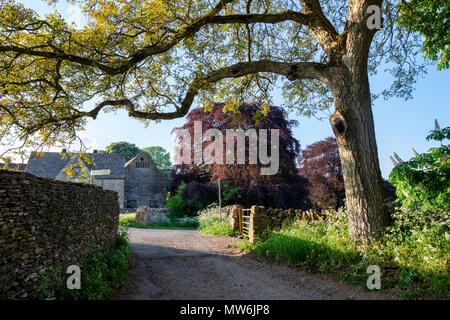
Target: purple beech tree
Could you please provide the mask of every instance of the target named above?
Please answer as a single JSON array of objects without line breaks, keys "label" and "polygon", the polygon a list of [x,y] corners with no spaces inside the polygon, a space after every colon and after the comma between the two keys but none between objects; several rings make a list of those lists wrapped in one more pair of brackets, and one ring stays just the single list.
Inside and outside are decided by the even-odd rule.
[{"label": "purple beech tree", "polygon": [[[186,123],[173,131],[184,130],[188,132],[191,138],[187,146],[181,136],[178,141],[179,151],[186,151],[185,148],[189,148],[190,157],[186,163],[174,167],[171,190],[175,190],[182,181],[187,183],[189,188],[191,180],[203,184],[217,184],[218,179],[222,179],[222,189],[224,196],[233,190],[230,201],[237,202],[245,206],[258,205],[287,208],[307,208],[305,185],[305,179],[297,175],[296,160],[300,153],[300,145],[293,135],[292,128],[299,124],[294,120],[288,120],[282,108],[260,104],[243,104],[239,106],[239,116],[234,115],[232,111],[227,111],[226,103],[214,103],[206,113],[204,108],[196,108],[190,111],[186,117]],[[277,151],[279,160],[279,166],[276,174],[270,175],[261,175],[261,168],[268,166],[262,163],[259,157],[255,156],[256,163],[250,162],[251,138],[247,134],[254,129],[255,145],[261,146],[261,136],[260,131],[269,129],[279,129],[279,138]],[[223,150],[221,163],[216,162],[208,164],[204,158],[202,163],[196,163],[194,154],[197,145],[193,143],[196,133],[196,123],[201,123],[201,131],[196,134],[205,135],[208,130],[213,129],[219,130],[222,135],[220,148]],[[203,138],[201,148],[204,151],[215,142],[215,138]],[[242,130],[244,136],[241,141],[232,133],[236,130]],[[267,149],[271,151],[271,139],[267,139]],[[266,116],[259,115],[258,111],[266,109]],[[234,154],[232,158],[234,162],[230,162],[230,153]],[[239,153],[243,154],[239,161]],[[183,195],[188,195],[187,191]]]},{"label": "purple beech tree", "polygon": [[[297,183],[296,160],[300,153],[300,144],[293,134],[291,129],[299,124],[294,120],[288,120],[282,108],[273,106],[267,106],[267,116],[258,117],[258,112],[263,108],[262,104],[243,104],[238,107],[239,117],[233,116],[233,112],[227,111],[225,103],[215,103],[208,112],[201,108],[196,108],[190,111],[186,118],[186,123],[182,126],[173,130],[188,130],[191,139],[187,146],[191,149],[188,164],[193,172],[206,172],[212,183],[218,179],[234,181],[236,186],[247,188],[251,185],[257,183],[264,185],[293,184]],[[261,168],[268,165],[262,163],[257,154],[254,155],[256,163],[250,163],[250,136],[243,137],[242,146],[233,133],[237,130],[242,130],[243,136],[254,129],[256,145],[261,148],[260,129],[265,130],[274,129],[279,130],[279,147],[276,151],[279,159],[279,167],[276,174],[270,175],[261,175]],[[220,146],[222,158],[220,163],[207,164],[208,159],[204,158],[202,164],[196,164],[195,157],[196,146],[195,142],[195,122],[201,123],[201,135],[205,135],[209,129],[217,129],[222,135],[222,146]],[[214,142],[216,138],[203,138],[202,147],[203,153]],[[269,153],[271,149],[271,139],[268,138],[266,147]],[[230,148],[234,155],[231,159],[235,163],[228,163]],[[178,143],[181,151],[185,142],[181,139]],[[241,160],[245,163],[239,163],[240,159],[238,153],[242,153]],[[228,142],[227,134],[231,137]],[[241,151],[237,149],[243,147]]]},{"label": "purple beech tree", "polygon": [[317,207],[323,209],[331,207],[336,209],[344,204],[345,192],[342,169],[339,154],[339,149],[336,140],[332,136],[307,146],[302,152],[301,156],[298,161],[299,167],[298,173],[308,179],[309,183],[308,191],[311,202]]}]

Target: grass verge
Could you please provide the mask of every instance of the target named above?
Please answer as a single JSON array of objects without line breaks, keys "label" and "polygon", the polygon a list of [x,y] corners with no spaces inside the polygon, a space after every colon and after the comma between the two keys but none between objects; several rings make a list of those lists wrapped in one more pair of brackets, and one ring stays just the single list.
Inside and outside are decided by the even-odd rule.
[{"label": "grass verge", "polygon": [[297,221],[278,230],[270,232],[266,239],[252,245],[245,241],[241,241],[236,245],[243,250],[251,252],[257,255],[276,259],[315,272],[331,274],[354,284],[358,284],[367,289],[366,282],[369,276],[367,269],[369,265],[379,265],[382,272],[382,289],[390,289],[401,297],[413,299],[448,299],[450,295],[450,279],[448,263],[450,248],[448,238],[448,225],[442,224],[437,224],[425,227],[421,232],[406,230],[402,224],[396,223],[385,231],[384,236],[368,245],[359,245],[348,239],[348,226],[346,216],[337,216],[330,221],[315,223],[309,223],[305,221]]},{"label": "grass verge", "polygon": [[250,243],[248,239],[241,239],[234,244],[235,246],[243,251],[247,252],[251,252],[254,246],[254,245]]},{"label": "grass verge", "polygon": [[198,212],[198,216],[197,218],[199,225],[198,232],[202,234],[208,234],[218,236],[236,236],[235,232],[228,222],[227,218],[223,217],[221,213],[217,204],[213,204]]},{"label": "grass verge", "polygon": [[[115,247],[108,250],[102,253],[97,253],[82,261],[79,265],[81,272],[81,289],[77,290],[67,290],[66,281],[67,276],[61,267],[41,275],[40,280],[37,286],[37,298],[41,300],[103,300],[110,299],[118,289],[126,283],[128,279],[127,274],[130,258],[130,247],[126,231],[120,229]],[[51,280],[51,274],[55,275],[56,281]]]},{"label": "grass verge", "polygon": [[141,225],[135,221],[135,213],[131,214],[121,214],[119,218],[119,225],[126,228],[134,228],[157,229],[178,229],[185,230],[196,229],[198,226],[196,219],[188,217],[182,218],[173,217],[169,216],[169,221],[165,222],[151,223],[145,226]]},{"label": "grass verge", "polygon": [[208,234],[218,236],[236,236],[235,232],[230,225],[226,218],[211,218],[213,219],[205,220],[201,221],[198,228],[198,232],[202,234]]}]

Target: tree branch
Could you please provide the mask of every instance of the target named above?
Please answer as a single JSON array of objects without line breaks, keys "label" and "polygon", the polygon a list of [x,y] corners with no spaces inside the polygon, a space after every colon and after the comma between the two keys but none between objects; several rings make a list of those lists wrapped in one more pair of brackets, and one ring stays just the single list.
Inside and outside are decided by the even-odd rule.
[{"label": "tree branch", "polygon": [[286,21],[292,21],[316,28],[322,25],[321,18],[313,14],[305,14],[293,11],[285,11],[280,13],[270,14],[242,14],[218,16],[217,13],[221,11],[225,4],[232,2],[232,0],[221,0],[215,8],[196,20],[190,25],[179,30],[170,41],[162,44],[149,45],[136,52],[125,62],[118,66],[109,66],[96,60],[76,55],[64,53],[62,50],[55,50],[54,46],[51,51],[38,50],[49,46],[30,47],[30,48],[11,45],[5,46],[0,46],[0,52],[13,52],[31,56],[35,56],[72,62],[78,64],[96,68],[109,75],[116,75],[124,73],[148,57],[167,52],[184,39],[192,36],[198,32],[203,27],[207,25],[224,24],[242,24],[263,23],[274,24]]},{"label": "tree branch", "polygon": [[[194,34],[200,30],[206,23],[207,19],[218,14],[225,6],[227,4],[232,2],[234,0],[220,0],[216,6],[194,22],[191,26],[185,27],[178,31],[172,40],[165,44],[159,44],[147,46],[138,51],[134,54],[124,63],[119,66],[109,66],[98,61],[84,57],[65,53],[61,50],[57,50],[49,44],[47,45],[35,47],[23,47],[11,45],[7,46],[0,46],[0,53],[5,52],[14,52],[25,55],[36,56],[52,59],[56,59],[75,63],[86,66],[94,67],[110,75],[115,75],[127,72],[129,70],[134,66],[148,57],[166,52],[178,44],[181,40]],[[35,50],[39,48],[47,48],[48,46],[53,51],[47,51]]]},{"label": "tree branch", "polygon": [[336,42],[338,38],[338,34],[330,21],[325,16],[321,7],[319,0],[300,0],[303,10],[304,15],[315,16],[315,23],[312,25],[307,25],[309,30],[315,39],[323,49],[331,60],[333,60],[333,58],[336,54],[334,48],[336,46]]},{"label": "tree branch", "polygon": [[299,79],[318,79],[328,84],[336,67],[333,67],[318,63],[309,62],[291,63],[286,63],[267,60],[261,60],[259,61],[237,63],[237,64],[214,71],[206,75],[198,77],[192,81],[180,106],[176,108],[176,111],[164,113],[136,111],[131,101],[127,101],[126,104],[129,116],[146,119],[156,120],[163,119],[172,119],[182,117],[186,115],[199,91],[208,84],[212,84],[224,79],[236,78],[252,74],[264,72],[273,73],[287,77],[291,81]]},{"label": "tree branch", "polygon": [[212,84],[224,79],[235,78],[257,73],[265,72],[278,74],[286,77],[292,81],[299,79],[318,79],[328,84],[336,67],[328,66],[323,64],[310,62],[291,63],[287,63],[265,60],[251,62],[244,62],[240,63],[214,71],[206,75],[198,77],[192,81],[182,102],[173,112],[148,112],[136,110],[136,107],[131,100],[126,98],[117,100],[106,100],[99,104],[93,109],[89,111],[83,112],[78,111],[71,115],[60,118],[56,118],[50,117],[34,123],[33,126],[25,127],[24,130],[26,134],[30,135],[45,126],[51,124],[55,125],[74,121],[86,117],[96,118],[101,110],[108,106],[121,106],[126,107],[129,116],[142,119],[159,120],[175,119],[186,115],[199,91],[208,84]]}]

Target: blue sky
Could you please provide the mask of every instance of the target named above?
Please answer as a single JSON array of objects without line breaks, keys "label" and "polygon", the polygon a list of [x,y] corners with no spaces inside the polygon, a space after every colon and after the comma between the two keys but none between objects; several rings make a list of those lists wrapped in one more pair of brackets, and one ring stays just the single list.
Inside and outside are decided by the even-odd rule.
[{"label": "blue sky", "polygon": [[[441,127],[450,126],[450,70],[438,71],[433,66],[428,69],[428,74],[416,83],[413,100],[406,101],[399,99],[384,100],[380,98],[373,102],[373,109],[380,164],[383,176],[387,178],[393,166],[388,157],[395,151],[404,161],[412,156],[411,146],[419,152],[425,152],[429,148],[438,144],[425,141],[425,137],[430,130],[434,128],[434,119],[438,119]],[[82,136],[87,144],[92,149],[103,149],[112,142],[125,141],[133,143],[142,148],[159,145],[172,152],[174,145],[170,134],[174,127],[179,127],[184,123],[184,119],[169,120],[156,124],[152,124],[147,128],[141,123],[128,117],[125,111],[120,111],[115,114],[102,114],[94,121],[89,121],[85,131]],[[299,126],[294,129],[294,135],[300,142],[303,147],[314,142],[333,135],[331,128],[327,119],[323,120],[301,117],[291,113],[289,118],[299,120]],[[390,82],[390,75],[380,71],[378,75],[370,79],[371,90],[375,93],[383,90]],[[55,9],[48,6],[41,1],[31,0],[24,0],[20,2],[42,14]],[[56,8],[64,16],[73,20],[82,19],[74,10],[69,8],[65,1],[60,1]],[[274,95],[275,104],[282,104],[278,94]]]}]

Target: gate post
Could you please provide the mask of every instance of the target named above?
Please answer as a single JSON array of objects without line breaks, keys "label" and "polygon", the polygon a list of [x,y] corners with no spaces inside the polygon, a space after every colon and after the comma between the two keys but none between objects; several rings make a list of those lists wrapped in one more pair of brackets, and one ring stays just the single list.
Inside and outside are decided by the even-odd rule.
[{"label": "gate post", "polygon": [[237,211],[239,227],[239,234],[242,235],[243,233],[243,215],[242,208],[238,208],[236,209]]},{"label": "gate post", "polygon": [[229,216],[228,214],[228,219],[230,224],[234,231],[239,232],[240,232],[240,218],[239,211],[240,207],[238,206],[234,206],[231,210]]},{"label": "gate post", "polygon": [[263,206],[252,206],[251,209],[250,221],[249,226],[249,239],[250,243],[254,243],[255,240],[263,235],[269,224],[269,221],[266,215],[265,207]]},{"label": "gate post", "polygon": [[254,243],[255,237],[256,236],[255,231],[255,218],[257,219],[256,215],[258,214],[259,207],[255,205],[251,207],[250,219],[249,226],[249,233],[248,231],[249,241],[250,243]]}]

